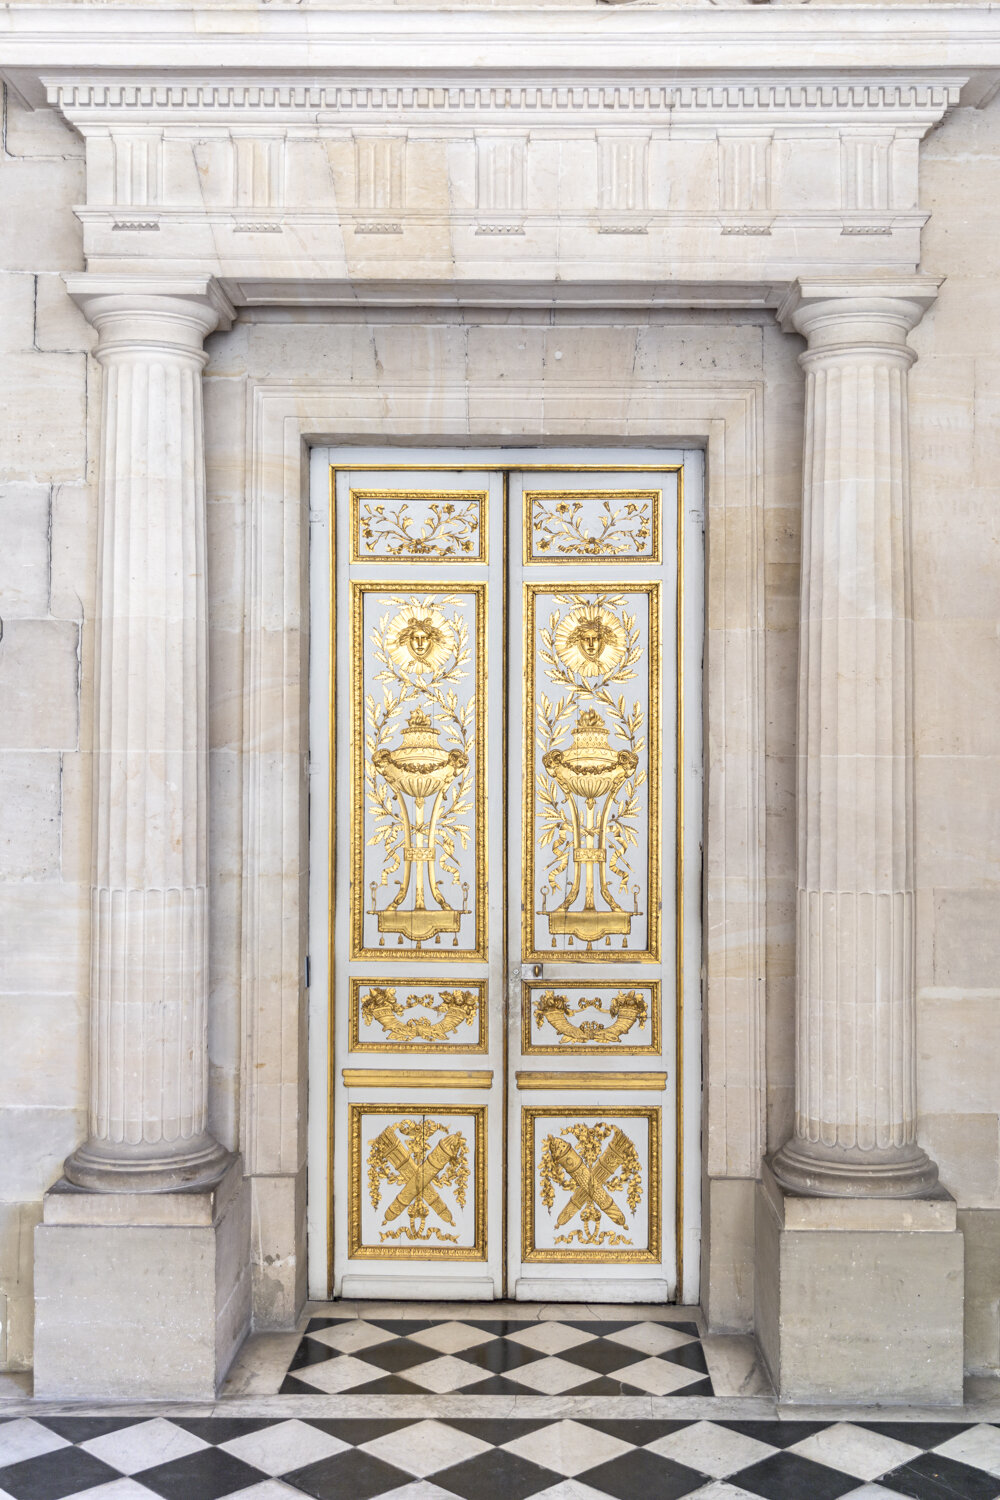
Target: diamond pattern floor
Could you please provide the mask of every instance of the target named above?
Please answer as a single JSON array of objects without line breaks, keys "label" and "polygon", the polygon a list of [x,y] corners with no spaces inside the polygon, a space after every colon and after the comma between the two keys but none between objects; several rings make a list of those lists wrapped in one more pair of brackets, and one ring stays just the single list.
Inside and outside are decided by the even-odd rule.
[{"label": "diamond pattern floor", "polygon": [[695,1323],[658,1323],[624,1316],[616,1321],[550,1321],[473,1318],[436,1321],[318,1317],[310,1319],[280,1390],[286,1394],[394,1394],[531,1395],[714,1395]]},{"label": "diamond pattern floor", "polygon": [[484,1418],[454,1419],[45,1416],[0,1418],[0,1500],[56,1500],[85,1494],[88,1500],[146,1500],[278,1500],[307,1495],[324,1500],[528,1500],[676,1500],[684,1495],[706,1500],[875,1500],[906,1495],[916,1500],[996,1500],[1000,1495],[1000,1424],[766,1421]]}]

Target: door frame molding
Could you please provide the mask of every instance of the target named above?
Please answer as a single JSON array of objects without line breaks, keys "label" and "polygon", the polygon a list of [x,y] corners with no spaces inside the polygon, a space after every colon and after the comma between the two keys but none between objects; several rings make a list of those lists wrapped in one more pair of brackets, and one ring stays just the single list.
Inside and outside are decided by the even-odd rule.
[{"label": "door frame molding", "polygon": [[[306,1293],[306,1184],[308,1063],[320,1050],[320,1038],[307,1028],[308,842],[309,451],[315,445],[495,447],[497,434],[471,429],[468,382],[436,382],[432,408],[422,388],[400,384],[254,380],[248,393],[248,487],[244,563],[244,861],[242,943],[243,1099],[241,1146],[253,1189],[255,1310],[259,1327],[290,1326]],[[627,381],[628,403],[608,401],[608,387],[575,390],[571,429],[533,434],[535,447],[571,446],[579,436],[626,454],[629,447],[700,447],[705,450],[706,600],[703,711],[705,729],[703,1077],[689,1067],[684,1086],[703,1090],[702,1197],[716,1179],[756,1179],[764,1141],[764,947],[763,489],[761,467],[762,388],[760,383]],[[714,1250],[707,1235],[700,1246],[696,1216],[687,1213],[681,1302],[698,1301],[701,1279],[713,1280]],[[506,385],[495,397],[507,414],[541,409],[541,383]]]}]

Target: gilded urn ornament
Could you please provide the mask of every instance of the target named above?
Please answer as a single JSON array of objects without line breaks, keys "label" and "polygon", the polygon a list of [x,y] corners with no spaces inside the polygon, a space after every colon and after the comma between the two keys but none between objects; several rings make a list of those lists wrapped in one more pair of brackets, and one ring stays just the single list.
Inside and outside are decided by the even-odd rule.
[{"label": "gilded urn ornament", "polygon": [[[377,914],[379,933],[396,933],[420,944],[443,933],[458,934],[464,910],[451,908],[439,890],[436,863],[436,840],[442,797],[455,778],[468,768],[468,754],[456,748],[445,750],[438,743],[439,732],[420,708],[411,711],[398,748],[376,750],[371,760],[376,771],[394,792],[403,826],[403,876],[396,896],[385,910],[376,913],[374,888],[372,892],[372,915]],[[427,635],[421,637],[418,650],[427,651]],[[412,901],[404,910],[404,904],[412,893]]]},{"label": "gilded urn ornament", "polygon": [[[561,904],[551,912],[544,911],[551,936],[572,936],[590,945],[612,935],[628,935],[633,915],[620,906],[612,895],[606,878],[607,846],[607,826],[616,793],[638,767],[638,755],[630,749],[613,750],[608,743],[610,731],[599,713],[589,708],[579,715],[568,750],[552,749],[541,757],[546,771],[567,796],[573,830],[573,879],[569,890]],[[592,622],[591,636],[587,639],[591,649],[600,650],[597,620]],[[595,887],[595,868],[598,873],[597,885],[603,906],[598,908]],[[583,886],[582,906],[573,910]]]}]

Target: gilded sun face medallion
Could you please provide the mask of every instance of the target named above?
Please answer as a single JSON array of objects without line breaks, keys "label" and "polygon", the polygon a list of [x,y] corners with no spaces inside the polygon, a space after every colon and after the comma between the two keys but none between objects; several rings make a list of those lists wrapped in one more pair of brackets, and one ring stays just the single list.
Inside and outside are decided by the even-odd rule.
[{"label": "gilded sun face medallion", "polygon": [[585,677],[604,675],[616,668],[626,653],[626,636],[622,624],[612,612],[597,603],[579,605],[567,614],[560,623],[556,631],[554,644],[556,653],[566,668]]},{"label": "gilded sun face medallion", "polygon": [[454,632],[439,610],[434,605],[414,606],[403,610],[389,625],[385,638],[386,650],[393,664],[404,672],[421,674],[435,672],[445,665],[454,650]]}]

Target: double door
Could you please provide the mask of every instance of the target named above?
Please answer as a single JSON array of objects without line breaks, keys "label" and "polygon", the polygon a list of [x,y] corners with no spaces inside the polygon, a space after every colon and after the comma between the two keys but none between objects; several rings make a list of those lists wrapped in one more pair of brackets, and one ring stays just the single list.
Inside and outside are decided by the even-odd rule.
[{"label": "double door", "polygon": [[332,1289],[338,1296],[662,1300],[676,1292],[678,1017],[684,975],[680,672],[684,521],[682,464],[652,453],[644,464],[491,467],[429,455],[425,466],[330,467],[331,603],[330,1073]]}]

